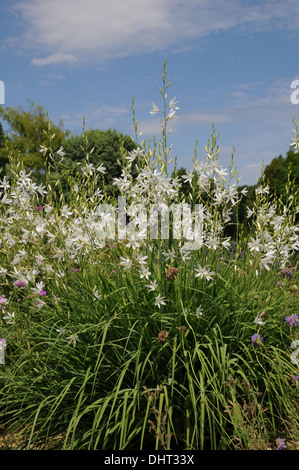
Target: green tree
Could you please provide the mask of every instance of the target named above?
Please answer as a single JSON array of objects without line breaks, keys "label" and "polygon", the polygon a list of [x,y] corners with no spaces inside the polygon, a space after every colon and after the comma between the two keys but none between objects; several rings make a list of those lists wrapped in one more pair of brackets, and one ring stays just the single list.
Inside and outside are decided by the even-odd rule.
[{"label": "green tree", "polygon": [[298,190],[299,184],[299,158],[297,153],[290,149],[287,153],[285,158],[281,155],[273,159],[270,164],[265,167],[264,174],[266,184],[268,184],[271,197],[275,196],[282,199],[282,201],[286,204],[288,195],[287,189],[288,181],[292,181]]},{"label": "green tree", "polygon": [[96,167],[102,164],[106,169],[103,178],[103,183],[106,192],[113,193],[117,189],[113,185],[113,178],[121,175],[121,163],[123,153],[131,152],[138,147],[131,137],[115,130],[109,129],[104,131],[91,129],[80,135],[71,135],[64,139],[63,144],[65,155],[63,164],[71,169],[77,167],[77,162],[84,163],[86,159]]},{"label": "green tree", "polygon": [[253,209],[256,198],[256,192],[255,192],[257,185],[242,185],[237,188],[240,198],[242,190],[247,189],[247,194],[242,196],[240,203],[238,204],[237,219],[237,223],[239,224],[238,231],[242,231],[244,234],[248,234],[250,230],[251,226],[251,218],[247,218],[248,213],[247,209]]},{"label": "green tree", "polygon": [[4,147],[5,143],[5,136],[3,130],[2,124],[0,122],[0,148]]},{"label": "green tree", "polygon": [[6,142],[5,136],[1,122],[0,123],[0,171],[3,170],[1,171],[5,172],[5,168],[9,160],[8,159],[7,153],[5,149],[5,140]]},{"label": "green tree", "polygon": [[62,144],[62,142],[69,131],[63,132],[61,122],[58,127],[49,119],[48,115],[42,106],[36,105],[31,101],[29,101],[29,109],[25,111],[23,107],[14,108],[12,107],[0,107],[0,117],[8,124],[9,128],[6,137],[5,153],[7,157],[10,153],[16,156],[18,153],[20,159],[24,164],[25,168],[38,170],[45,169],[46,163],[44,156],[40,151],[40,145],[48,145],[48,140],[47,131],[49,131],[53,137],[51,143],[54,150],[58,149]]}]

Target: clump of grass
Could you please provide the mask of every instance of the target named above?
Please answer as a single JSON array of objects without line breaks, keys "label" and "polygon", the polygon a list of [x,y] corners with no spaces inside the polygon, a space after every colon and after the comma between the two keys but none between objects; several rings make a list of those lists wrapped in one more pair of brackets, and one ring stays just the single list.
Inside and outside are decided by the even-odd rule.
[{"label": "clump of grass", "polygon": [[[68,177],[73,194],[68,206],[60,189],[51,187],[50,176],[46,188],[36,185],[17,161],[11,163],[12,178],[1,200],[1,223],[5,230],[1,236],[0,268],[2,317],[0,321],[0,337],[6,338],[5,361],[0,370],[0,415],[4,433],[3,448],[82,449],[274,449],[277,437],[284,435],[290,449],[296,447],[297,436],[294,430],[298,422],[298,364],[290,358],[298,336],[296,322],[285,320],[298,312],[298,267],[294,262],[294,253],[298,246],[298,232],[294,222],[295,209],[291,195],[287,206],[268,200],[266,186],[258,188],[256,205],[252,213],[252,231],[246,236],[240,231],[235,241],[224,235],[232,210],[241,200],[236,188],[238,180],[232,161],[228,173],[219,163],[220,150],[214,128],[207,146],[205,160],[193,160],[193,170],[198,178],[185,175],[192,189],[189,200],[182,199],[179,178],[169,178],[168,124],[175,116],[178,104],[172,99],[167,108],[166,62],[163,69],[162,106],[162,140],[141,143],[138,150],[122,157],[123,173],[114,183],[128,203],[135,202],[147,207],[152,204],[165,208],[188,202],[188,221],[195,222],[197,202],[203,205],[202,242],[198,249],[191,249],[187,231],[181,238],[165,237],[159,231],[156,238],[140,236],[147,228],[136,204],[130,206],[131,220],[126,237],[109,239],[103,237],[119,213],[118,201],[112,196],[98,198],[96,172],[90,173],[79,168]],[[178,221],[170,217],[168,229],[171,235]],[[50,145],[49,161],[58,161]],[[292,275],[281,276],[282,269]],[[136,137],[138,132],[136,120],[134,126]]]}]

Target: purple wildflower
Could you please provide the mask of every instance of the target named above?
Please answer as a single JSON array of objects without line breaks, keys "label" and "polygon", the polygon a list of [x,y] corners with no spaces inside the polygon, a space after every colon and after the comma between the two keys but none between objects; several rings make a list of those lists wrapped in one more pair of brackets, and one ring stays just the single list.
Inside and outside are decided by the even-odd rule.
[{"label": "purple wildflower", "polygon": [[14,285],[16,285],[18,287],[23,287],[25,286],[27,282],[23,280],[16,280],[15,282],[14,280]]},{"label": "purple wildflower", "polygon": [[293,273],[291,269],[289,268],[284,268],[280,271],[280,275],[285,278],[285,277],[289,277],[287,278],[291,279],[293,278]]},{"label": "purple wildflower", "polygon": [[294,327],[298,326],[299,322],[299,318],[298,318],[297,314],[291,314],[293,315],[288,316],[285,318],[286,322],[289,326]]},{"label": "purple wildflower", "polygon": [[42,296],[47,295],[47,292],[46,291],[42,291],[38,294]]},{"label": "purple wildflower", "polygon": [[287,448],[285,441],[286,440],[282,438],[278,438],[276,439],[276,443],[277,447],[276,450],[282,450]]},{"label": "purple wildflower", "polygon": [[294,377],[293,375],[293,379],[294,381],[299,380],[299,375],[295,375]]},{"label": "purple wildflower", "polygon": [[0,296],[0,304],[5,305],[9,304],[8,303],[8,300],[6,299],[4,295],[2,296]]},{"label": "purple wildflower", "polygon": [[254,345],[255,346],[259,346],[261,345],[263,341],[263,337],[260,334],[256,333],[258,334],[254,334],[251,338],[251,340]]}]

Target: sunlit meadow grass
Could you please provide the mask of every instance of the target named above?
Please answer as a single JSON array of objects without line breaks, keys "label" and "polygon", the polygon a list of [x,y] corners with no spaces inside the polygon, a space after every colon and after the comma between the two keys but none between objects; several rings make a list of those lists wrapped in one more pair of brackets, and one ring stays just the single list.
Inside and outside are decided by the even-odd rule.
[{"label": "sunlit meadow grass", "polygon": [[[245,234],[239,226],[235,240],[225,235],[232,209],[237,207],[242,196],[236,190],[238,177],[232,161],[228,171],[220,165],[220,151],[213,127],[204,159],[193,158],[193,168],[198,177],[195,183],[190,172],[185,178],[192,186],[191,199],[182,201],[179,191],[181,180],[169,176],[168,126],[178,109],[176,100],[170,100],[168,114],[166,109],[167,72],[165,63],[163,68],[161,141],[139,142],[137,122],[133,120],[138,151],[122,156],[123,176],[114,182],[129,205],[133,202],[166,205],[183,202],[194,208],[195,201],[204,205],[203,244],[199,250],[184,249],[186,240],[138,238],[138,229],[123,239],[102,240],[103,230],[97,210],[99,203],[110,203],[117,210],[117,199],[96,193],[97,181],[103,171],[90,168],[87,155],[86,165],[71,176],[72,198],[66,201],[58,186],[38,185],[22,167],[15,156],[11,156],[11,179],[2,179],[1,211],[0,298],[1,305],[0,337],[6,340],[5,361],[0,366],[0,417],[2,449],[58,449],[71,450],[114,449],[175,450],[228,449],[275,450],[278,446],[276,439],[284,439],[288,450],[299,449],[298,361],[295,353],[298,339],[298,229],[295,224],[296,194],[290,191],[288,206],[268,200],[267,186],[258,187],[256,207],[247,214],[252,220],[251,233]],[[54,153],[49,132],[49,146],[42,151],[49,162],[48,182]],[[131,177],[133,166],[137,165],[138,177]],[[151,114],[159,114],[159,108],[155,105]]]}]

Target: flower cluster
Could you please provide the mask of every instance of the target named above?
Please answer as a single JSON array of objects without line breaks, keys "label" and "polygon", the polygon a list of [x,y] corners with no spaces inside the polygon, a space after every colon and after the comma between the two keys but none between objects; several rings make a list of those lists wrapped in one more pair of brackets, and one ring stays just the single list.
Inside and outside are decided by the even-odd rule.
[{"label": "flower cluster", "polygon": [[264,340],[262,336],[259,334],[258,333],[254,334],[251,338],[251,340],[254,346],[261,346]]},{"label": "flower cluster", "polygon": [[276,450],[282,450],[287,448],[286,443],[284,438],[278,438],[276,439],[276,443],[277,447]]},{"label": "flower cluster", "polygon": [[291,315],[286,317],[285,320],[287,324],[291,327],[295,327],[299,325],[299,319],[297,314],[293,314]]}]

